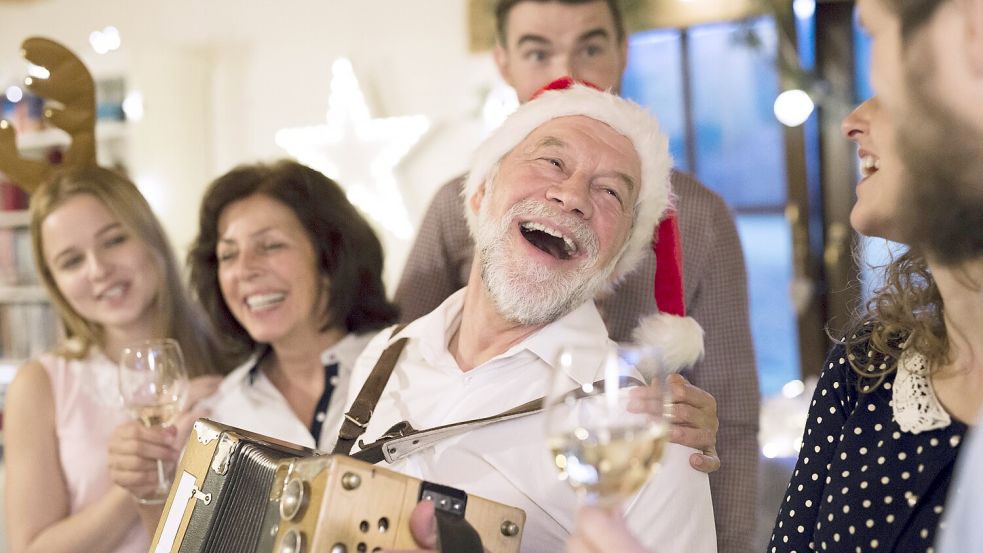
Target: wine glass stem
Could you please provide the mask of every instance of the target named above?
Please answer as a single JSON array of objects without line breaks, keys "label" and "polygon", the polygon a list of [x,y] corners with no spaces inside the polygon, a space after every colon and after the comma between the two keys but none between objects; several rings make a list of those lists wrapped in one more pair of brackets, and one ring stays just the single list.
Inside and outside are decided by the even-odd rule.
[{"label": "wine glass stem", "polygon": [[162,461],[159,459],[155,461],[157,465],[158,485],[158,492],[165,492],[169,491],[169,487],[167,484],[164,468]]}]

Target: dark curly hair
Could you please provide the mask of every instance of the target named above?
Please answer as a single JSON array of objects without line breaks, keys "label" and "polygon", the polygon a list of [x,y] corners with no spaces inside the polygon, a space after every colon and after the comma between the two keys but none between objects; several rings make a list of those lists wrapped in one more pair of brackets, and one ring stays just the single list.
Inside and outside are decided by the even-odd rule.
[{"label": "dark curly hair", "polygon": [[283,204],[294,213],[307,233],[314,249],[320,273],[331,280],[331,294],[324,315],[322,331],[334,327],[357,333],[381,329],[395,322],[398,316],[398,308],[387,299],[382,279],[383,253],[380,242],[370,226],[352,205],[339,185],[319,172],[291,160],[283,160],[270,164],[253,164],[237,166],[211,183],[201,204],[198,235],[188,256],[192,289],[230,348],[242,352],[254,349],[256,343],[230,312],[224,300],[219,286],[216,247],[219,239],[218,222],[222,212],[230,204],[256,194],[263,194]]}]

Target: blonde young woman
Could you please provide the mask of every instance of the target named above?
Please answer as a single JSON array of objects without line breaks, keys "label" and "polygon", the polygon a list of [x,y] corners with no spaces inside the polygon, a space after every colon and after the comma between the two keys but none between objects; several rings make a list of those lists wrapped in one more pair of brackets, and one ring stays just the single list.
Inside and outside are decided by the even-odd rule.
[{"label": "blonde young woman", "polygon": [[[213,345],[211,327],[186,296],[174,256],[159,222],[134,184],[111,170],[93,167],[62,172],[34,193],[31,200],[31,228],[33,252],[38,272],[64,327],[66,338],[53,350],[21,366],[8,391],[5,413],[6,511],[6,538],[10,552],[145,552],[150,545],[146,530],[139,523],[135,497],[111,482],[106,446],[114,429],[130,420],[118,399],[116,362],[125,343],[169,336],[181,344],[191,376],[225,372],[228,367]],[[218,384],[218,377],[194,380],[192,396],[209,393]],[[177,459],[177,444],[154,451],[165,462]],[[143,429],[168,444],[176,430]]]}]

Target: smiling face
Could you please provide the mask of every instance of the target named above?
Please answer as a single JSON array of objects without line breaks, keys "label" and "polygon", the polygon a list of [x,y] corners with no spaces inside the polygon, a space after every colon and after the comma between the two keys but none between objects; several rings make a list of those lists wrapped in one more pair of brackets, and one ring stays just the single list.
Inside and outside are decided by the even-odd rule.
[{"label": "smiling face", "polygon": [[282,346],[315,339],[323,323],[328,299],[326,279],[320,275],[314,248],[308,235],[295,214],[284,204],[264,194],[254,194],[230,204],[221,211],[218,227],[219,240],[216,249],[219,282],[223,297],[231,313],[256,342]]},{"label": "smiling face", "polygon": [[943,263],[957,263],[983,254],[983,143],[983,72],[979,71],[983,40],[983,14],[972,8],[976,3],[947,1],[892,5],[883,0],[860,0],[857,7],[861,23],[872,38],[871,81],[885,110],[897,121],[896,139],[900,156],[907,165],[900,202],[900,218],[906,221],[909,240]]},{"label": "smiling face", "polygon": [[60,293],[79,316],[101,326],[107,335],[148,337],[159,323],[153,305],[161,284],[161,265],[147,246],[117,220],[102,202],[90,194],[78,194],[69,198],[46,217],[40,225],[44,260]]},{"label": "smiling face", "polygon": [[505,44],[497,45],[494,54],[497,66],[504,80],[515,89],[521,103],[528,101],[537,90],[558,78],[568,76],[577,80],[590,82],[602,89],[611,89],[617,92],[627,60],[627,42],[619,39],[611,11],[605,2],[599,1],[580,4],[566,4],[555,2],[526,1],[516,4],[508,13],[505,24]]},{"label": "smiling face", "polygon": [[555,118],[537,128],[502,159],[490,190],[483,186],[470,198],[470,206],[479,216],[476,244],[484,284],[501,314],[510,320],[524,324],[540,324],[552,321],[593,297],[607,282],[624,249],[632,226],[641,178],[641,164],[631,142],[606,124],[581,116]]},{"label": "smiling face", "polygon": [[843,121],[842,130],[845,137],[857,144],[861,168],[861,179],[856,187],[857,201],[850,214],[850,221],[853,228],[862,234],[898,241],[903,240],[899,211],[904,179],[902,164],[895,148],[894,138],[895,128],[890,118],[875,96],[861,104]]}]

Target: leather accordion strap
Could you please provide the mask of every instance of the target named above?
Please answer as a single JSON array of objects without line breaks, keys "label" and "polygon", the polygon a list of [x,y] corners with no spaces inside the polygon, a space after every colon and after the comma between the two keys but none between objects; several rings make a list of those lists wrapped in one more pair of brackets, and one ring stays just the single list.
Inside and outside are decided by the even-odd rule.
[{"label": "leather accordion strap", "polygon": [[479,534],[463,517],[450,514],[436,508],[435,515],[437,530],[437,549],[442,553],[484,553],[483,545]]},{"label": "leather accordion strap", "polygon": [[[377,403],[407,342],[407,338],[402,338],[388,346],[383,352],[360,390],[349,411],[345,413],[343,422],[339,432],[338,439],[332,453],[337,454],[349,455],[356,441],[365,431]],[[398,326],[392,331],[391,338],[397,335],[407,326],[403,324]]]},{"label": "leather accordion strap", "polygon": [[[392,463],[404,458],[418,451],[429,447],[442,440],[464,432],[495,423],[523,417],[539,412],[543,409],[545,398],[541,397],[491,416],[459,422],[423,430],[415,430],[406,420],[395,425],[376,441],[361,448],[359,452],[350,456],[374,464],[383,460]],[[580,399],[603,392],[604,388],[604,380],[598,380],[588,387],[579,387],[572,391],[576,398]],[[646,385],[640,380],[631,377],[622,379],[622,385],[629,384],[640,386]]]},{"label": "leather accordion strap", "polygon": [[483,546],[480,535],[465,517],[469,496],[462,490],[428,481],[424,481],[421,485],[419,501],[431,501],[434,509],[434,516],[436,524],[436,541],[437,551],[444,553],[483,553]]}]

